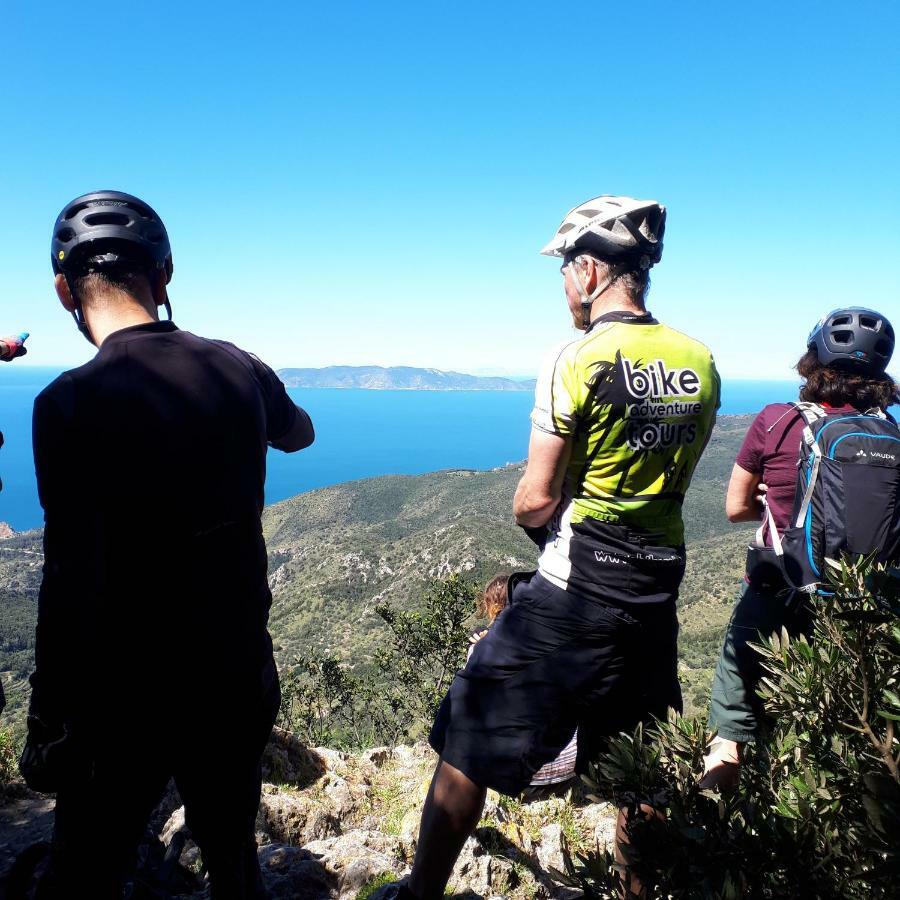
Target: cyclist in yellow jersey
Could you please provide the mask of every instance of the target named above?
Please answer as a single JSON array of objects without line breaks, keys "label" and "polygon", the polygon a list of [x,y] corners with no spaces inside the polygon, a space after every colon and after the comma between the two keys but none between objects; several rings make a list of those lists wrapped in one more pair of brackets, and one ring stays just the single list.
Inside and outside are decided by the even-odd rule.
[{"label": "cyclist in yellow jersey", "polygon": [[441,897],[462,845],[479,820],[487,787],[513,796],[523,791],[536,771],[559,754],[578,729],[578,770],[600,752],[604,738],[682,705],[677,676],[677,592],[685,568],[681,503],[712,429],[719,400],[719,380],[710,353],[702,344],[656,321],[644,306],[650,267],[661,258],[666,209],[655,202],[604,195],[570,211],[543,253],[562,258],[565,293],[575,326],[586,334],[553,352],[538,379],[528,462],[514,499],[514,516],[543,546],[537,573],[515,584],[510,601],[454,680],[437,715],[429,740],[440,757],[423,812],[415,861],[409,881],[384,893],[424,899]]},{"label": "cyclist in yellow jersey", "polygon": [[[657,602],[668,597],[681,578],[683,568],[681,503],[708,438],[718,405],[719,380],[707,347],[656,321],[646,312],[613,309],[590,322],[586,335],[553,352],[539,378],[532,421],[538,461],[544,444],[567,452],[567,463],[552,467],[554,477],[563,476],[561,494],[548,525],[550,539],[540,559],[540,574],[561,588],[613,603]],[[539,506],[537,519],[527,504],[526,493],[540,474],[530,470],[523,480],[517,512],[526,525],[543,519],[547,507]],[[633,582],[634,568],[649,569],[659,591],[649,584],[644,595],[622,583],[618,575],[626,571]],[[650,546],[656,548],[653,557],[643,560],[627,549],[632,532],[639,534],[645,557]]]}]

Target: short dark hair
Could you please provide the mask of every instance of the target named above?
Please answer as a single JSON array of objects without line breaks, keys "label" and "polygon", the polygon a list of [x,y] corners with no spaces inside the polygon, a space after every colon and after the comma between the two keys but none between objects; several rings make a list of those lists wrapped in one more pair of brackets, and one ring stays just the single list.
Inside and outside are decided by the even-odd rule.
[{"label": "short dark hair", "polygon": [[132,265],[124,265],[94,269],[89,267],[81,274],[76,274],[74,278],[74,291],[79,302],[89,301],[92,297],[111,289],[120,290],[133,296],[139,292],[142,286],[142,282],[152,287],[149,270],[137,262]]},{"label": "short dark hair", "polygon": [[800,359],[796,365],[796,370],[805,380],[799,395],[801,400],[814,403],[825,403],[835,407],[849,405],[863,411],[874,408],[885,410],[893,404],[900,403],[900,388],[887,373],[869,374],[833,365],[824,365],[819,361],[816,347],[811,347]]},{"label": "short dark hair", "polygon": [[610,276],[612,280],[611,284],[622,282],[633,300],[643,305],[650,287],[650,268],[641,268],[630,262],[621,263],[607,263]]}]

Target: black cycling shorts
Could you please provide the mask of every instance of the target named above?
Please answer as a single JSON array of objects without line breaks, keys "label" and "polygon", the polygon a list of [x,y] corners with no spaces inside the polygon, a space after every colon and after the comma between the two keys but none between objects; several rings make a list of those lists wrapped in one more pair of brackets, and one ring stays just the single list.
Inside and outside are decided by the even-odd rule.
[{"label": "black cycling shorts", "polygon": [[442,759],[463,772],[477,784],[514,796],[526,788],[537,769],[557,756],[578,729],[578,772],[597,754],[605,737],[631,729],[651,716],[664,718],[669,707],[681,711],[681,696],[676,671],[678,626],[674,602],[631,606],[627,611],[569,594],[537,574],[531,580],[513,585],[511,603],[498,617],[486,636],[476,644],[466,667],[458,673],[440,707],[428,741]]}]

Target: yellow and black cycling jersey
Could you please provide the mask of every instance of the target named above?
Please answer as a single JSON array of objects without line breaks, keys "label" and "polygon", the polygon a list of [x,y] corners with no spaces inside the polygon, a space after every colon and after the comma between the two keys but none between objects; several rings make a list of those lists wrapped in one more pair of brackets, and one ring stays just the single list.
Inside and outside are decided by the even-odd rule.
[{"label": "yellow and black cycling jersey", "polygon": [[675,557],[664,548],[678,549],[679,568],[683,568],[683,525],[681,511],[683,499],[713,426],[720,395],[720,381],[710,351],[703,344],[654,320],[652,316],[613,311],[595,320],[585,335],[561,347],[549,359],[539,375],[532,421],[535,428],[567,438],[571,443],[562,500],[550,523],[550,535],[540,562],[541,573],[562,588],[598,581],[596,568],[639,561],[676,564]]}]

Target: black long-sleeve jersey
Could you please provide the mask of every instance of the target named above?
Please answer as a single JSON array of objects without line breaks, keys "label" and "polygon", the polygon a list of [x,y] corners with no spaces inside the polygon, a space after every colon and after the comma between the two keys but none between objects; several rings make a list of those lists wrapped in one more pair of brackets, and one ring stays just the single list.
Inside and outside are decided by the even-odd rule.
[{"label": "black long-sleeve jersey", "polygon": [[142,714],[182,692],[195,697],[199,705],[237,695],[249,701],[271,687],[274,671],[267,621],[271,598],[267,583],[267,559],[261,527],[267,444],[289,452],[311,444],[314,434],[308,415],[293,404],[275,373],[256,358],[226,342],[205,339],[178,329],[172,322],[155,322],[122,329],[108,336],[92,361],[59,377],[36,398],[32,435],[39,492],[45,515],[45,564],[39,600],[33,706],[40,715],[61,721]]}]

